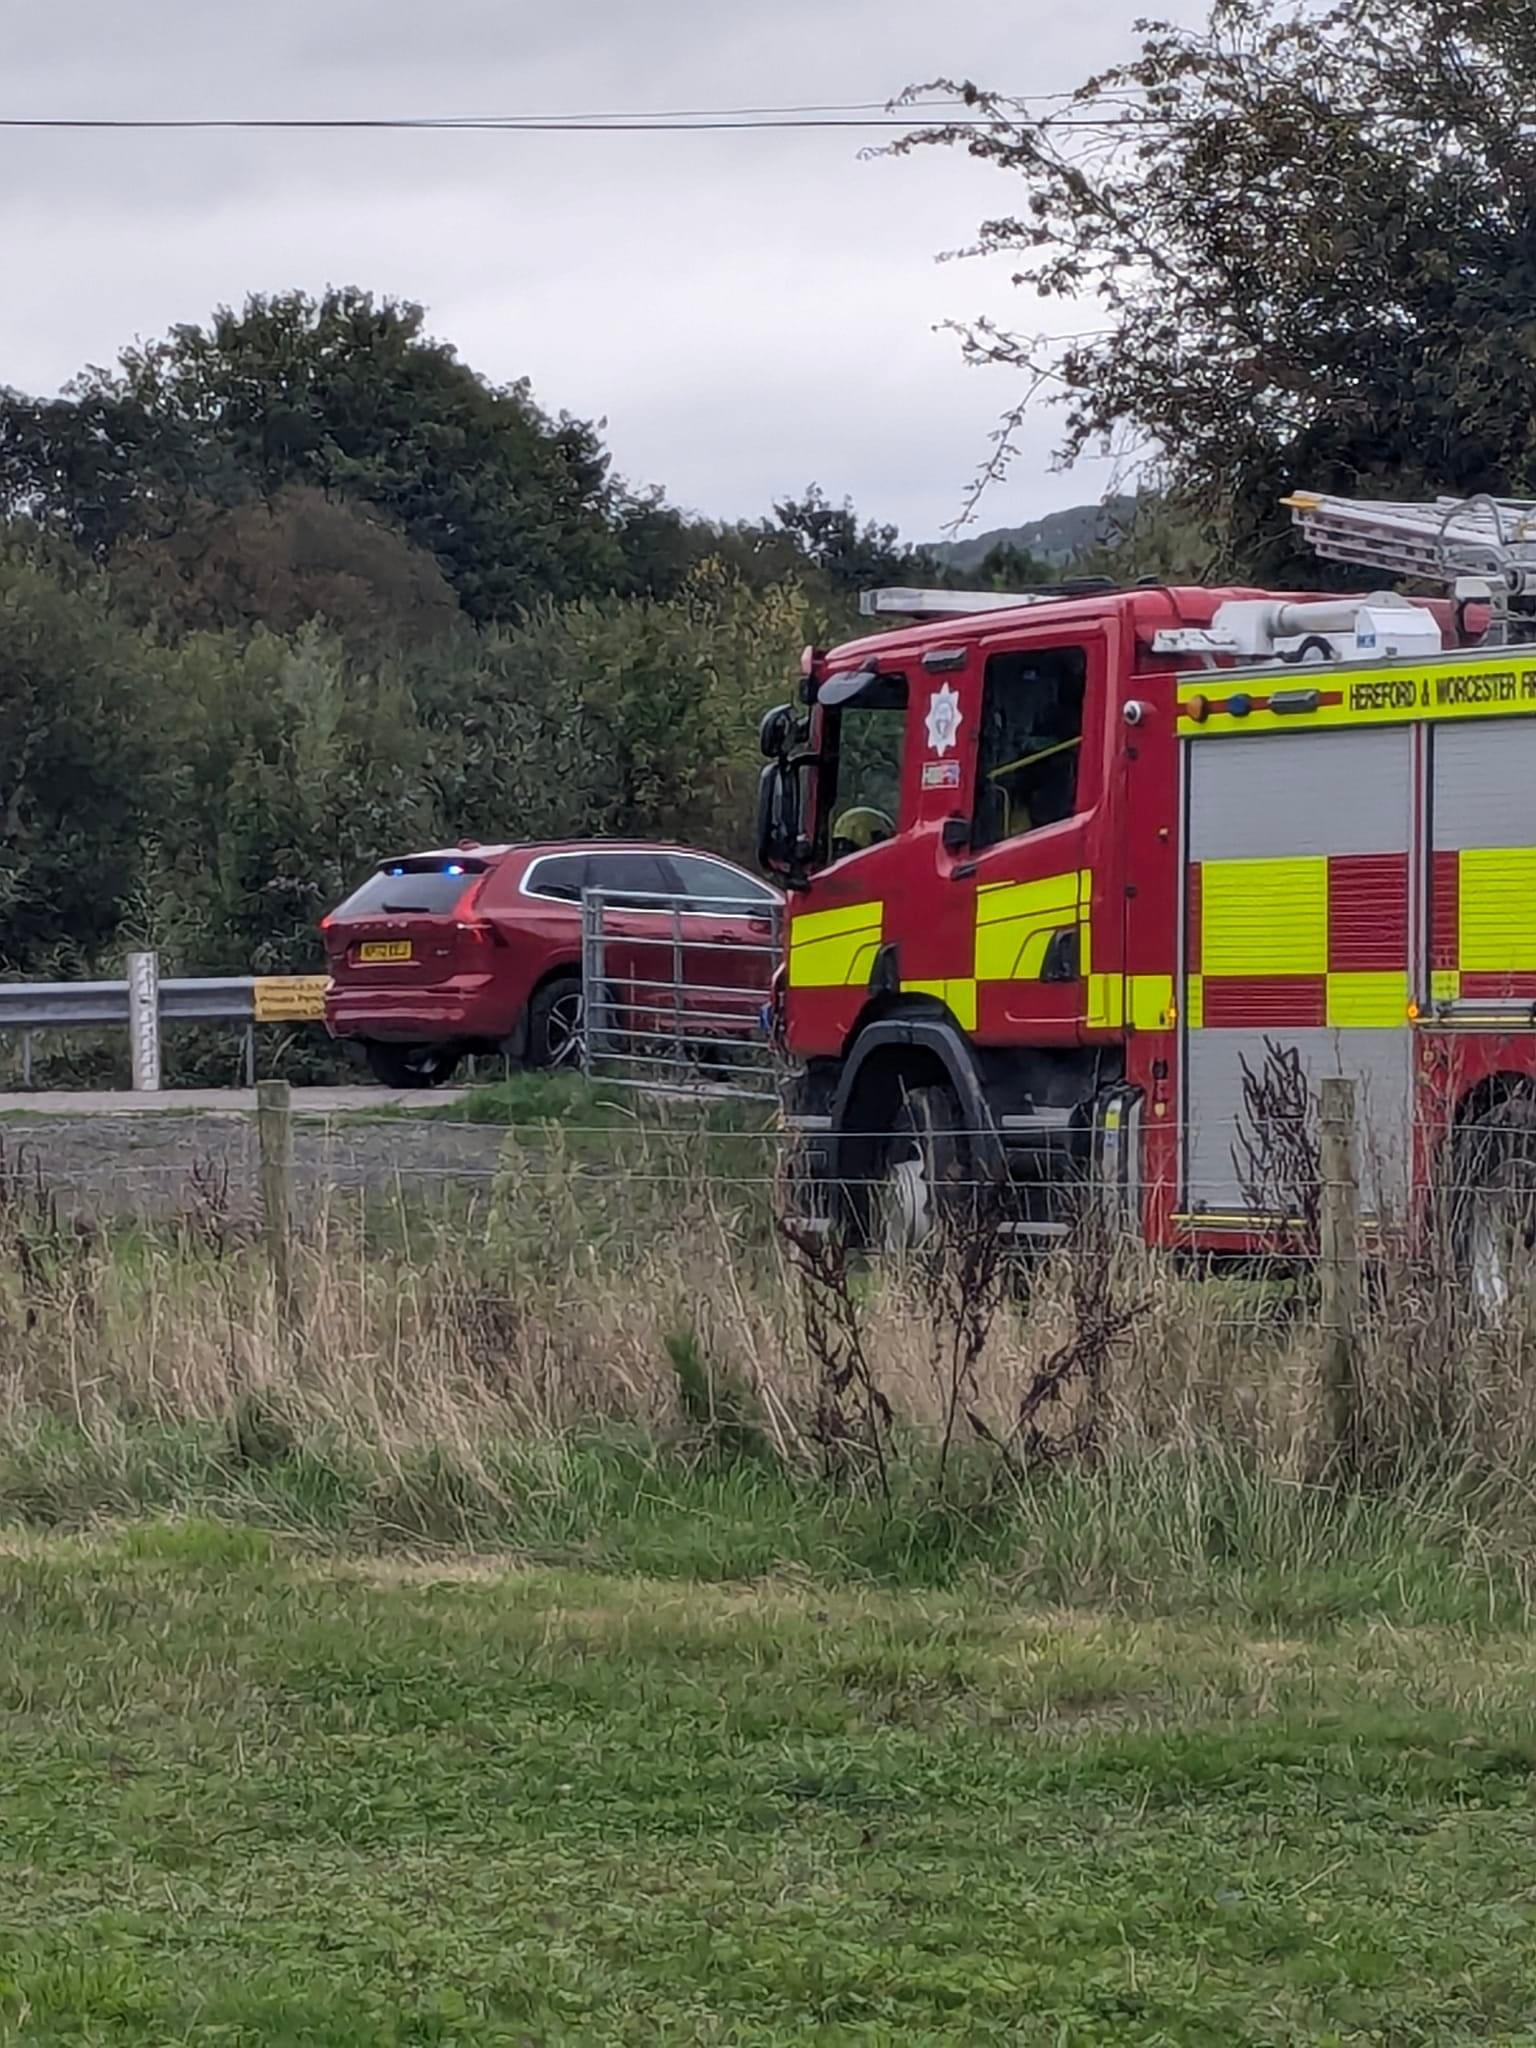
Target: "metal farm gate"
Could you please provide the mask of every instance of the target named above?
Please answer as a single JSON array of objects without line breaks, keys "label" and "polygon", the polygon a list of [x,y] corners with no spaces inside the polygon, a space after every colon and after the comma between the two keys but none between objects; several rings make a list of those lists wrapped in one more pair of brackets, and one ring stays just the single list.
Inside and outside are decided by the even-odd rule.
[{"label": "metal farm gate", "polygon": [[769,1028],[772,979],[783,955],[783,906],[758,898],[735,900],[590,889],[583,892],[583,1062],[589,1077],[654,1093],[773,1100],[778,1094],[779,1063]]}]

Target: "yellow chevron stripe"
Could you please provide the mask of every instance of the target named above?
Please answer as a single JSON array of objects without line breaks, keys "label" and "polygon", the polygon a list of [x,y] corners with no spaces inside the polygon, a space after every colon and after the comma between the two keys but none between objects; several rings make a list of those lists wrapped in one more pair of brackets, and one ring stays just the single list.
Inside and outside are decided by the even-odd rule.
[{"label": "yellow chevron stripe", "polygon": [[946,1005],[962,1028],[974,1032],[977,1025],[977,984],[975,979],[962,979],[902,981],[902,993],[925,994],[933,997]]},{"label": "yellow chevron stripe", "polygon": [[1038,980],[1050,942],[1057,931],[1077,927],[1080,931],[1081,969],[1088,973],[1089,916],[1092,882],[1091,872],[1083,869],[1027,882],[1006,882],[982,886],[977,895],[974,971],[978,981]]},{"label": "yellow chevron stripe", "polygon": [[790,986],[804,988],[867,985],[879,947],[883,928],[883,904],[875,901],[832,909],[803,913],[793,919],[790,930],[788,977]]}]

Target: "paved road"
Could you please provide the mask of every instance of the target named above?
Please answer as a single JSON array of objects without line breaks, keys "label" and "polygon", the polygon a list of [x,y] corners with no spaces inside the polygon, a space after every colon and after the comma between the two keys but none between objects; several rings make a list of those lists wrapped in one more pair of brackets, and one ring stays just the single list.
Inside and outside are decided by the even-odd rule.
[{"label": "paved road", "polygon": [[[234,1220],[255,1213],[259,1177],[252,1093],[185,1090],[159,1096],[45,1093],[0,1096],[0,1181],[21,1174],[44,1183],[67,1215],[174,1215],[206,1205],[209,1189]],[[471,1126],[419,1115],[368,1118],[355,1112],[386,1107],[398,1099],[380,1088],[295,1090],[294,1162],[297,1192],[304,1205],[319,1208],[337,1191],[411,1192],[424,1197],[491,1187],[507,1133],[496,1126]],[[410,1092],[403,1100],[418,1109],[425,1106],[421,1092]],[[434,1092],[428,1099],[434,1105],[460,1098]]]},{"label": "paved road", "polygon": [[[138,1093],[126,1091],[36,1091],[0,1094],[0,1116],[24,1115],[51,1118],[63,1115],[115,1116],[170,1111],[248,1112],[255,1108],[255,1091],[240,1089],[209,1090],[181,1089]],[[396,1091],[378,1087],[295,1087],[291,1093],[295,1112],[309,1116],[328,1116],[387,1108],[419,1109],[462,1100],[463,1090]]]}]

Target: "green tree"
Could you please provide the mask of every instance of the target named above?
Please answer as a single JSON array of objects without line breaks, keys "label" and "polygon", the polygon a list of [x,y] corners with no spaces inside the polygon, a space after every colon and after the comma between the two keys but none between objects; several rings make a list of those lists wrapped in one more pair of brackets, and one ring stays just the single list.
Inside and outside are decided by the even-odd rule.
[{"label": "green tree", "polygon": [[819,574],[832,594],[843,596],[884,585],[942,580],[939,565],[930,552],[903,544],[897,526],[860,520],[850,500],[834,506],[815,482],[799,498],[777,503],[774,510],[780,528],[792,541],[802,562]]},{"label": "green tree", "polygon": [[144,935],[184,972],[301,971],[317,964],[317,922],[382,854],[432,842],[439,824],[427,767],[431,750],[404,679],[357,664],[335,637],[312,625],[287,640],[270,633],[190,635],[170,656],[172,773],[153,826],[146,864],[148,908],[138,919]]},{"label": "green tree", "polygon": [[85,371],[62,400],[43,404],[0,393],[0,515],[27,512],[101,557],[130,534],[160,538],[180,523],[189,498],[227,506],[302,483],[373,508],[438,561],[470,617],[481,621],[514,618],[538,603],[618,587],[625,571],[610,509],[606,456],[592,425],[566,417],[551,419],[536,406],[526,381],[495,387],[459,361],[451,347],[426,335],[422,308],[350,289],[250,297],[241,311],[221,308],[206,327],[183,325],[159,341],[122,350],[115,368]]},{"label": "green tree", "polygon": [[162,658],[113,613],[103,577],[48,560],[12,542],[0,549],[0,970],[38,975],[80,973],[98,962],[113,945],[125,905],[138,885],[141,842],[162,804],[169,761],[171,698]]},{"label": "green tree", "polygon": [[285,635],[318,618],[328,622],[352,649],[378,652],[419,643],[464,622],[457,598],[433,555],[413,545],[370,511],[305,485],[288,485],[271,498],[250,499],[228,508],[189,502],[175,530],[159,536],[131,535],[120,541],[108,557],[116,596],[136,614],[173,631],[264,628]]},{"label": "green tree", "polygon": [[973,573],[955,579],[977,589],[995,591],[1024,590],[1051,582],[1054,574],[1049,564],[1042,561],[1027,549],[1007,542],[991,547]]},{"label": "green tree", "polygon": [[807,631],[805,602],[793,587],[754,592],[723,563],[702,563],[676,597],[666,602],[600,599],[545,610],[523,625],[481,636],[471,650],[447,646],[414,665],[416,702],[431,737],[423,751],[434,803],[448,836],[541,838],[602,833],[676,838],[743,854],[748,851],[757,767],[755,730],[762,711],[789,694]]},{"label": "green tree", "polygon": [[623,594],[666,600],[675,596],[702,562],[720,552],[720,528],[667,503],[659,488],[636,493],[621,489],[615,495],[617,538],[624,562]]},{"label": "green tree", "polygon": [[1524,0],[1218,0],[1203,27],[1146,24],[1138,55],[1090,78],[1048,112],[967,83],[959,86],[978,125],[905,138],[899,151],[948,143],[1009,175],[1017,196],[980,230],[978,249],[1007,257],[1030,292],[1093,310],[1066,339],[976,325],[965,339],[971,359],[1005,365],[1023,384],[1012,426],[1037,394],[1062,405],[1061,460],[1128,440],[1144,453],[1146,473],[1211,533],[1210,565],[1318,578],[1318,566],[1296,552],[1279,498],[1290,487],[1412,496],[1492,490],[1536,493],[1536,353],[1527,344],[1536,277],[1536,11]]}]

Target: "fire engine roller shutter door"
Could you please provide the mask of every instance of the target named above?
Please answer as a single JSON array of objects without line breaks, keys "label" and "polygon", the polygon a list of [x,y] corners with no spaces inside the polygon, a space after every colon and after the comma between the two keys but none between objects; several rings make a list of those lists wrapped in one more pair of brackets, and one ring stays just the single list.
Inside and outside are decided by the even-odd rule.
[{"label": "fire engine roller shutter door", "polygon": [[1188,876],[1184,989],[1185,1208],[1218,1214],[1247,1212],[1246,1171],[1235,1154],[1241,1131],[1252,1132],[1245,1110],[1243,1062],[1258,1072],[1268,1039],[1298,1055],[1313,1093],[1323,1078],[1340,1073],[1358,1081],[1363,1195],[1369,1209],[1398,1204],[1406,1191],[1411,1036],[1409,1026],[1409,848],[1412,823],[1412,740],[1406,726],[1211,737],[1187,742]]},{"label": "fire engine roller shutter door", "polygon": [[1439,1000],[1536,997],[1536,718],[1445,722],[1431,736],[1431,825],[1434,853],[1431,887],[1431,945],[1432,995]]}]

